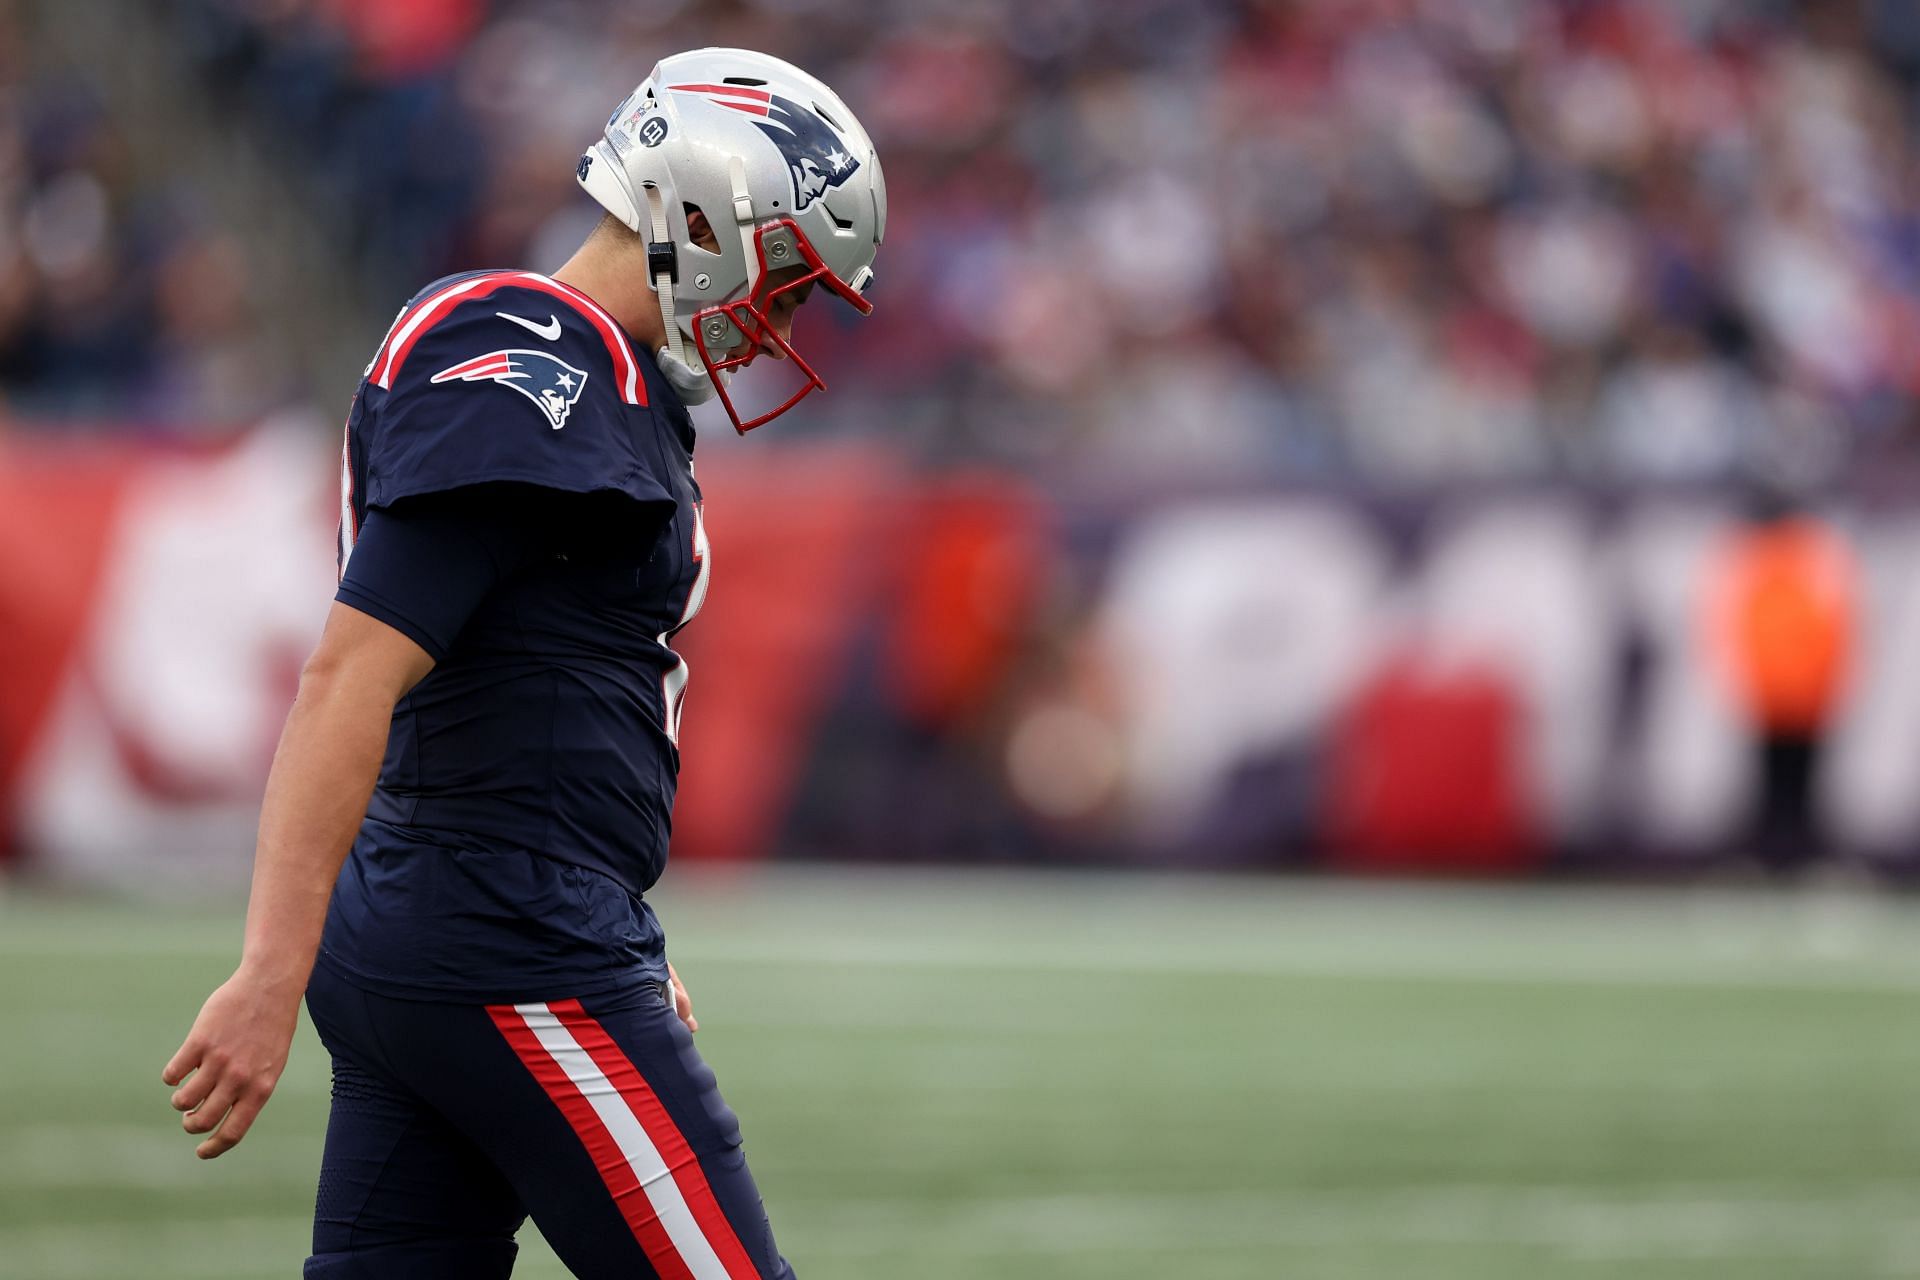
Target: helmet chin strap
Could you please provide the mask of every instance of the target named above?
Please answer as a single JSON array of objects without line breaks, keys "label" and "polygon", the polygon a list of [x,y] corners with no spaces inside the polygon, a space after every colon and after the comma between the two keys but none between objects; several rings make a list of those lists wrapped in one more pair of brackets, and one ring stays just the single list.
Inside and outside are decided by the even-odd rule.
[{"label": "helmet chin strap", "polygon": [[690,406],[703,404],[714,396],[716,389],[704,366],[690,365],[677,356],[669,346],[663,345],[655,355],[659,370],[684,403]]},{"label": "helmet chin strap", "polygon": [[681,345],[676,341],[670,346],[664,345],[655,353],[658,366],[662,374],[684,403],[689,406],[703,404],[714,396],[716,389],[712,380],[704,366],[688,363],[674,352],[673,348]]},{"label": "helmet chin strap", "polygon": [[[657,363],[663,375],[685,404],[696,405],[704,403],[715,395],[715,387],[704,366],[688,357],[677,322],[671,270],[663,269],[653,273],[652,284],[659,303],[666,341],[656,353]],[[656,185],[648,183],[645,188],[651,224],[652,244],[671,245],[661,193]]]}]

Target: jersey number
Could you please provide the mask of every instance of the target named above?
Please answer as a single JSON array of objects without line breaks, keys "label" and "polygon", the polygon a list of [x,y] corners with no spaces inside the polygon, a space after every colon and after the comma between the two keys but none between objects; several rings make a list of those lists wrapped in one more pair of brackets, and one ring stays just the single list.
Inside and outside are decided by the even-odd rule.
[{"label": "jersey number", "polygon": [[[710,544],[704,526],[702,502],[693,503],[692,553],[697,572],[678,623],[659,637],[659,643],[663,646],[698,614],[706,598],[711,572]],[[687,662],[675,654],[673,666],[666,670],[661,679],[664,729],[670,741],[678,747],[682,706],[689,673]]]},{"label": "jersey number", "polygon": [[356,542],[359,524],[355,503],[352,449],[352,417],[350,409],[347,423],[343,429],[343,442],[341,455],[340,506],[340,524],[337,536],[337,576],[342,579]]}]

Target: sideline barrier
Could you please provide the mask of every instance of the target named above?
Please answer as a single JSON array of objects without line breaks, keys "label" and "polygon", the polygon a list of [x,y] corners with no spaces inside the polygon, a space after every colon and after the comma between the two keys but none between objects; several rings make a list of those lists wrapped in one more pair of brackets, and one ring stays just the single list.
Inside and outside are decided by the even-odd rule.
[{"label": "sideline barrier", "polygon": [[[675,856],[737,862],[770,856],[1254,866],[1508,874],[1569,865],[1633,871],[1739,848],[1747,836],[1760,758],[1715,631],[1714,590],[1741,522],[1731,499],[1699,494],[1476,493],[1410,503],[1292,490],[1110,494],[1048,490],[994,472],[916,473],[878,450],[784,447],[701,462],[716,567],[707,611],[680,639],[691,668]],[[265,428],[225,450],[178,453],[8,440],[0,452],[0,789],[6,849],[58,877],[163,887],[245,870],[259,789],[295,678],[332,594],[333,464],[322,439]],[[1828,523],[1858,582],[1858,618],[1829,662],[1836,694],[1812,796],[1823,843],[1895,862],[1920,850],[1920,517],[1903,512],[1859,516],[1840,506]]]}]

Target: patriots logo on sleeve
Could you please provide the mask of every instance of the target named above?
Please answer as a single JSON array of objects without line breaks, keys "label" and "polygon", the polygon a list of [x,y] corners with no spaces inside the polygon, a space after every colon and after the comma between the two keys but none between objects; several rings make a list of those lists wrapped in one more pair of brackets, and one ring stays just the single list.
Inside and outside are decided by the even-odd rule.
[{"label": "patriots logo on sleeve", "polygon": [[436,384],[451,381],[492,381],[512,389],[529,399],[541,409],[554,431],[563,428],[571,409],[579,399],[588,377],[588,373],[546,353],[519,349],[507,349],[493,352],[458,363],[433,375],[429,381]]}]

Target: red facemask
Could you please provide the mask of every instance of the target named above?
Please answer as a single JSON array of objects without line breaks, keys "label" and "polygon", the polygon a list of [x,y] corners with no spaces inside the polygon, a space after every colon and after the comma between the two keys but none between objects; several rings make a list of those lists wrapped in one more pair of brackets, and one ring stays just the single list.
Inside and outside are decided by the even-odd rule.
[{"label": "red facemask", "polygon": [[[754,241],[758,267],[755,287],[746,298],[706,308],[694,314],[692,325],[696,349],[735,428],[741,435],[787,412],[813,391],[825,389],[826,384],[768,320],[772,305],[781,295],[816,282],[854,307],[862,315],[870,314],[874,306],[840,278],[820,257],[792,218],[765,222],[755,230]],[[764,350],[777,350],[802,379],[800,387],[775,408],[744,422],[739,416],[722,373],[749,366]],[[748,339],[744,352],[735,356],[708,352],[705,331],[708,320],[723,315]],[[801,260],[799,264],[769,259],[768,233],[786,229]],[[769,282],[773,272],[798,264],[808,269],[776,285]]]}]

